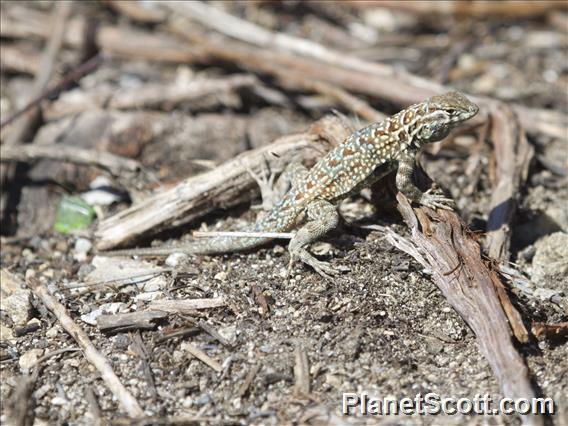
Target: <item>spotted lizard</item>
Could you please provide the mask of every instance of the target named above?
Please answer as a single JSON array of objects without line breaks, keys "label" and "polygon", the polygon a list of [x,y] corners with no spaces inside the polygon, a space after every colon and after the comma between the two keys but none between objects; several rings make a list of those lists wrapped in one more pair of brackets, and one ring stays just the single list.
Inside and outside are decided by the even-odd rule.
[{"label": "spotted lizard", "polygon": [[[307,249],[310,244],[318,240],[338,225],[339,217],[336,206],[338,202],[369,186],[396,169],[396,188],[414,202],[434,208],[451,208],[453,201],[431,190],[423,192],[416,187],[413,181],[416,154],[424,144],[439,141],[448,135],[451,129],[474,116],[478,111],[478,107],[459,92],[454,91],[442,95],[434,96],[420,103],[412,105],[379,123],[375,123],[353,133],[342,143],[330,151],[309,170],[299,167],[291,187],[265,216],[260,219],[250,230],[254,232],[287,232],[296,228],[300,222],[306,221],[293,236],[288,247],[292,262],[299,260],[310,266],[322,276],[329,277],[338,273],[329,263],[316,259]],[[231,237],[201,238],[183,245],[136,249],[119,250],[105,253],[111,255],[163,256],[178,252],[193,254],[217,254],[248,250],[269,242],[272,238],[256,237],[235,238]]]}]

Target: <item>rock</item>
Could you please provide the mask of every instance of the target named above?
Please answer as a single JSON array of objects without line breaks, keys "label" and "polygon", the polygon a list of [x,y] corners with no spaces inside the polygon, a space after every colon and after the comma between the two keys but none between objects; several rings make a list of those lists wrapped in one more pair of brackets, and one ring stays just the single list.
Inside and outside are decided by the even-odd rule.
[{"label": "rock", "polygon": [[75,257],[82,255],[86,257],[86,254],[93,248],[93,244],[88,239],[84,238],[77,238],[77,241],[75,241],[75,246],[73,250]]},{"label": "rock", "polygon": [[552,289],[563,291],[568,293],[568,234],[561,232],[557,232],[542,238],[535,243],[535,252],[529,272],[531,278],[535,284]]},{"label": "rock", "polygon": [[2,297],[0,300],[0,309],[6,313],[16,325],[22,326],[28,323],[32,316],[31,292],[28,290],[19,290],[7,297]]},{"label": "rock", "polygon": [[46,331],[45,336],[48,338],[52,339],[56,337],[60,332],[61,330],[58,325],[55,325],[48,330]]},{"label": "rock", "polygon": [[237,328],[235,325],[232,324],[227,326],[219,328],[218,332],[231,344],[233,344],[236,342]]},{"label": "rock", "polygon": [[214,279],[222,282],[226,281],[227,277],[227,272],[223,271],[222,271],[218,273],[214,276]]},{"label": "rock", "polygon": [[89,204],[93,206],[97,205],[102,206],[106,206],[120,201],[124,199],[124,195],[119,191],[112,187],[112,182],[107,178],[103,176],[99,176],[93,180],[90,185],[91,190],[81,194],[81,198]]},{"label": "rock", "polygon": [[2,341],[2,342],[15,340],[12,329],[0,323],[0,341]]},{"label": "rock", "polygon": [[19,365],[22,370],[28,370],[36,364],[38,359],[43,355],[44,351],[41,349],[32,349],[23,354],[19,359]]},{"label": "rock", "polygon": [[187,254],[183,253],[172,253],[166,258],[165,263],[168,266],[175,268],[182,265],[186,263],[188,259],[189,258]]},{"label": "rock", "polygon": [[0,281],[2,285],[0,287],[0,294],[2,297],[6,297],[22,289],[23,281],[19,280],[17,276],[2,269],[0,272]]}]

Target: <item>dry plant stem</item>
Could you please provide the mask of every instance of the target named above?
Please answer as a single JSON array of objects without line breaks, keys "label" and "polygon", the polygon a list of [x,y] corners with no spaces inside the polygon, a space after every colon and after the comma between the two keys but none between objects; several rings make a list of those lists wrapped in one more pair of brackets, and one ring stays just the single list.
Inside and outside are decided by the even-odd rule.
[{"label": "dry plant stem", "polygon": [[141,169],[141,165],[137,161],[112,154],[102,151],[83,149],[72,146],[67,146],[59,144],[43,145],[5,146],[0,147],[1,152],[0,161],[21,161],[19,162],[41,159],[48,159],[78,164],[89,165],[103,169],[115,176],[119,176],[126,172],[134,172]]},{"label": "dry plant stem", "polygon": [[193,356],[201,361],[210,367],[217,372],[223,371],[222,366],[216,361],[210,357],[205,353],[191,343],[186,342],[184,346],[187,351]]},{"label": "dry plant stem", "polygon": [[306,133],[283,137],[269,145],[258,149],[246,152],[210,171],[187,179],[170,189],[155,194],[112,217],[106,219],[101,222],[95,234],[98,239],[97,248],[101,250],[113,248],[150,232],[154,233],[169,226],[175,226],[189,222],[210,212],[217,208],[227,208],[249,200],[258,192],[256,183],[249,170],[259,174],[268,161],[271,171],[281,170],[292,161],[312,162],[329,148],[329,142],[320,135],[329,133],[346,134],[345,130],[337,129],[339,120],[335,117],[328,117],[314,123],[313,130]]},{"label": "dry plant stem", "polygon": [[[33,99],[40,95],[46,88],[53,75],[58,54],[63,44],[63,39],[67,20],[69,16],[73,2],[67,1],[54,4],[54,10],[51,21],[53,30],[50,36],[40,62],[40,71],[36,76],[32,87],[28,95],[28,99]],[[35,127],[39,119],[39,110],[37,107],[31,109],[12,124],[10,131],[3,139],[3,146],[14,146],[22,143]],[[1,171],[0,179],[2,182],[2,187],[6,187],[7,183],[12,180],[16,169],[16,164],[7,167]],[[0,214],[4,214],[8,197],[7,192],[3,192],[0,198]]]},{"label": "dry plant stem", "polygon": [[111,366],[107,360],[95,347],[87,335],[73,320],[67,312],[65,307],[60,303],[48,292],[47,288],[34,278],[27,281],[29,286],[35,294],[42,302],[56,317],[63,327],[75,340],[82,350],[85,357],[100,373],[101,377],[113,394],[118,400],[125,411],[132,417],[142,417],[143,411],[137,401],[123,385],[115,374]]},{"label": "dry plant stem", "polygon": [[516,115],[510,107],[500,103],[494,103],[491,115],[492,125],[490,137],[494,147],[495,170],[489,217],[487,223],[488,245],[488,253],[490,257],[502,262],[508,260],[511,230],[510,223],[516,209],[518,196],[528,176],[528,169],[534,153],[534,149],[528,142]]},{"label": "dry plant stem", "polygon": [[366,1],[350,0],[351,6],[362,8],[370,8],[377,7],[393,9],[411,13],[420,14],[463,15],[467,16],[486,17],[502,16],[513,17],[534,17],[537,15],[545,15],[554,10],[561,9],[567,10],[566,4],[560,1],[552,0],[541,0],[537,1],[529,0],[503,0],[499,1],[487,0],[459,1],[451,2],[435,0],[406,1],[392,0]]},{"label": "dry plant stem", "polygon": [[[474,331],[481,351],[489,363],[500,385],[504,396],[512,398],[530,398],[535,397],[529,378],[529,371],[513,344],[507,318],[495,291],[493,280],[499,280],[494,271],[490,270],[482,259],[480,247],[455,212],[444,210],[433,211],[426,208],[413,209],[404,196],[398,193],[399,210],[411,231],[410,241],[405,241],[399,236],[390,232],[387,237],[392,244],[411,255],[426,268],[432,271],[432,278],[447,300]],[[523,420],[532,424],[542,424],[542,417],[524,417]]]}]

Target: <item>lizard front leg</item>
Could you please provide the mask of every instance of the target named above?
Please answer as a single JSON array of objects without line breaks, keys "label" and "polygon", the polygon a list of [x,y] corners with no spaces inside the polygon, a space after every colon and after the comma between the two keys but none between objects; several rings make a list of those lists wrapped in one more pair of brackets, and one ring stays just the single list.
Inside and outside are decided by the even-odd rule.
[{"label": "lizard front leg", "polygon": [[300,228],[292,239],[289,244],[289,250],[291,258],[290,267],[296,259],[298,259],[309,265],[319,274],[328,279],[337,274],[337,271],[330,266],[329,263],[316,259],[307,249],[308,245],[324,236],[329,231],[337,227],[339,220],[339,216],[336,207],[328,201],[322,200],[315,200],[308,205],[306,210],[308,221],[304,226]]},{"label": "lizard front leg", "polygon": [[441,208],[451,210],[453,205],[455,205],[453,200],[444,196],[443,194],[435,193],[430,189],[423,193],[414,183],[413,177],[416,165],[414,155],[409,154],[400,159],[396,176],[396,188],[412,201],[431,208]]},{"label": "lizard front leg", "polygon": [[261,192],[262,206],[262,210],[266,211],[270,211],[274,206],[287,192],[290,188],[300,183],[308,172],[305,166],[298,162],[290,162],[284,169],[276,180],[276,174],[272,171],[268,171],[269,167],[266,163],[259,174],[249,168],[248,171],[258,185]]}]

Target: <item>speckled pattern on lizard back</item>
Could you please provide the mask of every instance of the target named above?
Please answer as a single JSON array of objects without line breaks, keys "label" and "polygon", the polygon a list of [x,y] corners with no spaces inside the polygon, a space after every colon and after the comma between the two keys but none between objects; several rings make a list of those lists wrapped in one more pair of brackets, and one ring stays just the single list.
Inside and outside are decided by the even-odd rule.
[{"label": "speckled pattern on lizard back", "polygon": [[[297,258],[313,267],[319,274],[328,277],[336,273],[328,263],[317,260],[307,250],[307,246],[338,225],[338,216],[335,205],[343,199],[370,185],[390,172],[397,170],[396,182],[398,190],[415,202],[432,207],[448,208],[452,201],[429,191],[422,193],[412,182],[416,154],[423,144],[442,140],[452,128],[474,116],[478,111],[478,107],[459,92],[451,92],[446,94],[433,97],[405,109],[381,122],[370,125],[354,133],[343,142],[328,153],[310,170],[302,176],[263,219],[259,220],[251,230],[260,231],[285,232],[295,228],[299,220],[307,216],[307,223],[299,229],[290,243],[289,248],[292,260]],[[269,238],[245,238],[217,237],[199,240],[182,246],[118,251],[111,254],[165,255],[174,252],[212,254],[246,250],[269,242]]]}]

